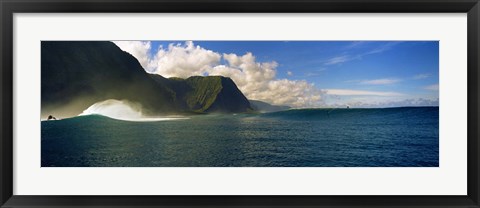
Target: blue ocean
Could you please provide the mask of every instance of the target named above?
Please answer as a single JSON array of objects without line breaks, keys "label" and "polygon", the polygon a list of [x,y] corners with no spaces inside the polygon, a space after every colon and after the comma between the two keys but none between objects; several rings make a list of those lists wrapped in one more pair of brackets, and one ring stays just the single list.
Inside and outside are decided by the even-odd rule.
[{"label": "blue ocean", "polygon": [[114,119],[100,115],[88,115],[60,120],[41,122],[41,167],[439,167],[439,107],[404,107],[399,108],[363,109],[301,109],[259,114],[216,114],[187,116],[187,119],[180,119],[156,121],[127,121]]}]

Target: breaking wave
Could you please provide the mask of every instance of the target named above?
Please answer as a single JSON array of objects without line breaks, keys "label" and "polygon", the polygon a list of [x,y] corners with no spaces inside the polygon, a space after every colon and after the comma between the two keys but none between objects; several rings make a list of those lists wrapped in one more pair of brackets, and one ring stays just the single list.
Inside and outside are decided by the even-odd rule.
[{"label": "breaking wave", "polygon": [[141,121],[145,122],[152,121],[163,121],[168,120],[189,119],[185,117],[152,117],[143,115],[141,105],[125,100],[120,100],[110,99],[104,101],[95,103],[81,113],[79,116],[92,115],[100,115],[119,120],[130,121]]}]

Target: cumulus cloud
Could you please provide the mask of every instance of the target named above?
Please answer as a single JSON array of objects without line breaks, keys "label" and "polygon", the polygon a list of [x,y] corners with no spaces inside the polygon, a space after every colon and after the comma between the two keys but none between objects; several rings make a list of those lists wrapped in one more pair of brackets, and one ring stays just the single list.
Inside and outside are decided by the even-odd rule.
[{"label": "cumulus cloud", "polygon": [[183,44],[170,44],[167,49],[161,47],[149,63],[148,68],[152,69],[152,71],[166,77],[174,77],[187,78],[196,75],[202,75],[213,67],[213,66],[218,64],[221,58],[221,55],[212,51],[194,45],[193,41],[188,41]]},{"label": "cumulus cloud", "polygon": [[223,58],[228,62],[228,65],[221,65],[213,67],[209,72],[210,75],[219,75],[229,77],[234,81],[247,98],[254,100],[259,100],[278,105],[289,105],[293,107],[308,107],[319,106],[321,103],[321,96],[323,92],[315,87],[313,84],[303,80],[276,79],[276,67],[279,65],[275,62],[270,62],[258,63],[252,53],[248,53],[242,56],[239,56],[235,54],[223,54]]},{"label": "cumulus cloud", "polygon": [[143,68],[148,72],[152,73],[156,73],[166,77],[176,77],[185,78],[196,75],[202,75],[211,68],[219,63],[221,55],[212,51],[194,45],[193,41],[186,41],[185,44],[169,44],[167,49],[160,47],[156,53],[157,54],[152,54],[151,42],[147,41],[112,41],[123,50],[128,52],[138,59]]},{"label": "cumulus cloud", "polygon": [[151,43],[148,41],[113,41],[118,47],[124,51],[128,52],[132,55],[137,58],[137,59],[144,69],[148,70],[149,63],[151,59],[149,56],[149,53],[151,49]]},{"label": "cumulus cloud", "polygon": [[[125,43],[121,42],[114,42],[123,50],[129,52],[138,59],[146,71],[168,77],[178,77],[185,78],[196,75],[219,75],[231,78],[246,97],[252,100],[259,100],[278,105],[288,105],[294,107],[311,107],[320,106],[322,102],[321,98],[323,91],[316,88],[313,84],[303,80],[299,80],[277,79],[276,76],[278,63],[274,62],[257,62],[253,53],[247,53],[243,55],[231,54],[222,54],[206,49],[194,44],[192,41],[188,41],[183,44],[171,44],[166,48],[160,47],[156,53],[151,56],[151,47],[150,42],[139,42],[137,41]],[[225,63],[221,64],[222,59]]]},{"label": "cumulus cloud", "polygon": [[[276,105],[287,105],[298,108],[307,107],[334,107],[338,105],[348,105],[352,107],[378,107],[428,105],[438,105],[438,100],[418,99],[407,99],[408,95],[396,92],[382,91],[374,91],[347,89],[318,89],[313,83],[303,80],[277,79],[277,71],[278,63],[274,61],[268,62],[258,62],[253,53],[239,54],[221,54],[196,45],[191,41],[178,44],[170,44],[166,47],[153,48],[149,41],[114,41],[120,48],[136,57],[148,73],[155,73],[167,77],[174,77],[187,78],[191,76],[218,75],[231,78],[242,92],[248,99],[264,101]],[[337,56],[323,62],[323,65],[334,65],[361,58],[367,55],[384,52],[399,43],[388,43],[363,54]],[[383,85],[397,83],[401,79],[385,78],[370,80],[355,80],[358,84],[375,85]],[[423,79],[430,75],[424,74],[418,74],[413,79]],[[429,90],[438,90],[438,84],[424,87]],[[326,104],[330,99],[336,99],[335,103]],[[293,72],[287,70],[287,76],[292,76]],[[318,76],[312,72],[311,76]]]},{"label": "cumulus cloud", "polygon": [[381,85],[392,84],[396,83],[400,81],[400,79],[390,79],[386,78],[384,79],[380,79],[368,80],[364,80],[360,82],[360,84],[373,85]]}]

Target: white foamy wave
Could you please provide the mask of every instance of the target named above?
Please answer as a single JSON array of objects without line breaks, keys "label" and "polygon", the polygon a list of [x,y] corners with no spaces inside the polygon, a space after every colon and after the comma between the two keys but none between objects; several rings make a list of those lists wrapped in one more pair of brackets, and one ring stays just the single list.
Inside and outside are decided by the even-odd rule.
[{"label": "white foamy wave", "polygon": [[144,116],[141,110],[141,106],[138,104],[130,102],[125,100],[120,100],[110,99],[101,102],[97,102],[82,112],[79,116],[92,115],[100,115],[109,117],[115,119],[119,120],[132,121],[145,121],[143,122],[152,121],[163,121],[168,120],[189,119],[185,117],[152,117]]}]

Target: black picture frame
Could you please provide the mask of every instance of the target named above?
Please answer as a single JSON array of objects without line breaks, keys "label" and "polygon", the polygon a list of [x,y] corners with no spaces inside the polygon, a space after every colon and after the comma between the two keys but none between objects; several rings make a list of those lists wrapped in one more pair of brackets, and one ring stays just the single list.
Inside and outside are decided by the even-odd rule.
[{"label": "black picture frame", "polygon": [[[232,0],[228,1],[212,0],[89,0],[82,1],[52,0],[0,0],[1,20],[1,53],[0,57],[1,69],[0,78],[1,98],[0,107],[1,121],[0,132],[1,136],[0,149],[0,201],[1,207],[138,207],[327,207],[480,207],[479,177],[479,132],[478,128],[479,108],[479,70],[480,50],[479,33],[480,7],[479,0],[335,0]],[[14,137],[13,132],[13,39],[13,13],[116,13],[118,12],[153,13],[185,13],[190,12],[197,13],[202,12],[225,13],[255,13],[259,12],[272,13],[315,13],[319,12],[340,13],[467,13],[468,23],[468,179],[468,194],[464,196],[332,196],[325,195],[319,196],[86,196],[35,196],[13,195],[13,154],[12,145]],[[454,180],[449,177],[444,180]]]}]

